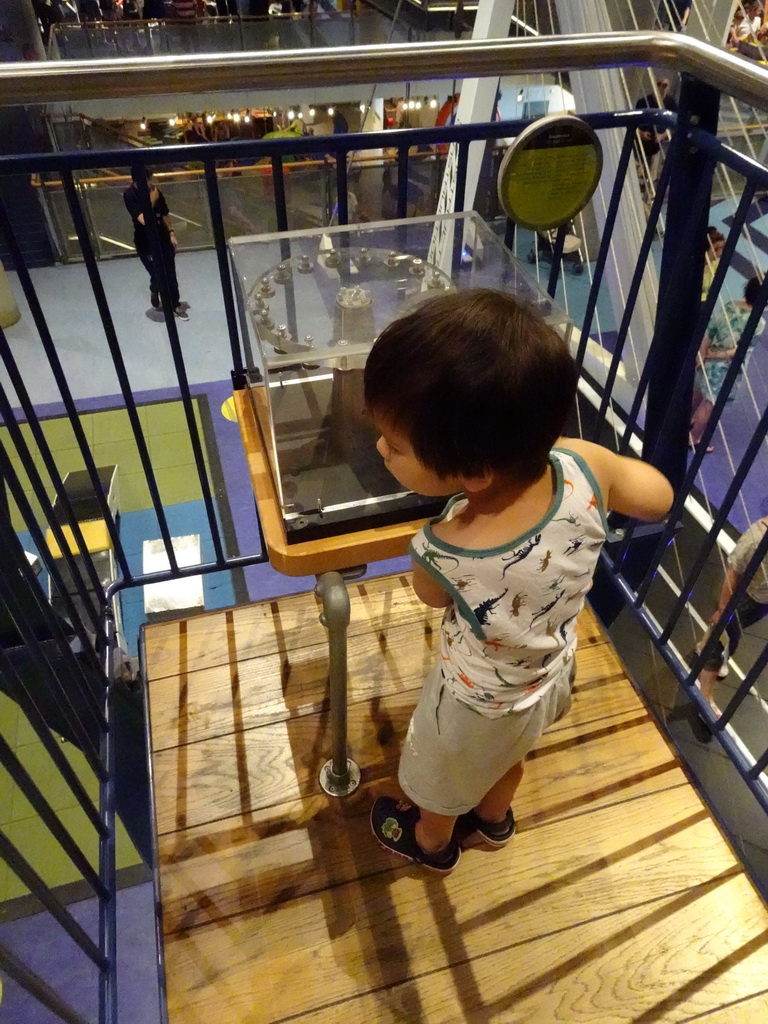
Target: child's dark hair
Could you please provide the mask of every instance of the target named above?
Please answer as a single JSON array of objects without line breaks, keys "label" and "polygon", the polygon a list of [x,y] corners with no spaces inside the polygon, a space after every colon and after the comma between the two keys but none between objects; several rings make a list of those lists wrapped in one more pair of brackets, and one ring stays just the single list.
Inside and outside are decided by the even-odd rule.
[{"label": "child's dark hair", "polygon": [[369,411],[406,436],[420,462],[440,475],[479,475],[486,471],[506,472],[522,482],[536,480],[545,470],[550,449],[561,432],[575,399],[577,372],[566,343],[531,306],[506,293],[489,290],[474,290],[436,297],[385,328],[373,346],[365,367],[365,399]]}]

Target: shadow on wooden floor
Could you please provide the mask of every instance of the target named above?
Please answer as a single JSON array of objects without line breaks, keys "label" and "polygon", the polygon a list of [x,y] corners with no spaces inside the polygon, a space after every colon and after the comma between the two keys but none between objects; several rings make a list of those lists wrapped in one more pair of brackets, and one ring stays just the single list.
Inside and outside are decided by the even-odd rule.
[{"label": "shadow on wooden floor", "polygon": [[370,836],[368,814],[373,795],[395,792],[398,754],[422,680],[434,657],[440,613],[418,604],[404,575],[351,586],[349,744],[364,776],[360,789],[345,801],[327,798],[316,781],[329,750],[325,640],[313,594],[152,626],[146,634],[170,1024],[411,1022],[415,1024],[690,1021],[727,1024],[768,1019],[768,914],[635,692],[589,611],[582,615],[573,710],[546,734],[529,760],[515,807],[519,833],[503,850],[469,849],[452,875],[438,879],[386,854]]}]

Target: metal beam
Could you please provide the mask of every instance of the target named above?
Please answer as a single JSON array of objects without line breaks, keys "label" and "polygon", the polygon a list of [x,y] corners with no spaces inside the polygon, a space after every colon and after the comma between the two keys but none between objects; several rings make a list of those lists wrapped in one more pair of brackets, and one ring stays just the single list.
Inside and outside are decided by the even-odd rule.
[{"label": "metal beam", "polygon": [[136,98],[149,95],[344,85],[406,80],[443,79],[625,67],[631,65],[664,67],[689,73],[700,80],[755,106],[768,108],[768,71],[752,62],[681,34],[662,32],[627,32],[529,38],[372,45],[343,50],[326,49],[151,57],[120,60],[60,61],[0,64],[0,94],[4,105],[114,98]]}]

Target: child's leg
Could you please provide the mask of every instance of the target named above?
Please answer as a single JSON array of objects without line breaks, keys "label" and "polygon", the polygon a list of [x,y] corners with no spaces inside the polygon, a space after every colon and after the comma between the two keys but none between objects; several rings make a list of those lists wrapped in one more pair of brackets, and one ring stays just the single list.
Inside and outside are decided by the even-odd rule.
[{"label": "child's leg", "polygon": [[420,816],[415,828],[416,841],[422,850],[427,853],[437,853],[445,849],[451,841],[456,820],[456,816],[446,816],[419,808]]},{"label": "child's leg", "polygon": [[477,815],[484,821],[491,823],[500,823],[504,821],[522,777],[525,763],[521,760],[504,774],[485,795],[475,809]]}]

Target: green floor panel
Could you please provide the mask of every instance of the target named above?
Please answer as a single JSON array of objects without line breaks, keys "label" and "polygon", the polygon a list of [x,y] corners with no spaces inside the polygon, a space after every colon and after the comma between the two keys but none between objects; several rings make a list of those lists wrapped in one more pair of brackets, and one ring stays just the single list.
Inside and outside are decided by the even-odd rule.
[{"label": "green floor panel", "polygon": [[158,403],[142,406],[145,413],[148,432],[153,435],[172,433],[186,429],[186,419],[182,402],[176,402]]},{"label": "green floor panel", "polygon": [[3,693],[0,693],[0,734],[12,748],[16,748],[20,712],[17,704]]},{"label": "green floor panel", "polygon": [[104,443],[120,442],[128,440],[133,441],[133,431],[128,413],[125,409],[108,410],[98,413],[94,421],[94,431],[93,442],[95,446]]},{"label": "green floor panel", "polygon": [[[119,441],[105,441],[95,443],[92,448],[92,454],[97,467],[112,465],[118,465],[118,485],[122,494],[121,482],[124,475],[129,475],[133,473],[143,473],[139,451],[134,439],[130,438]],[[121,503],[121,512],[130,510],[123,508]]]},{"label": "green floor panel", "polygon": [[[54,811],[60,811],[77,805],[77,799],[42,744],[37,741],[16,748],[16,755]],[[70,744],[61,744],[62,751],[66,755],[92,799],[98,800],[98,784],[93,772],[82,753]],[[15,788],[12,804],[11,820],[16,821],[35,816],[35,810],[18,788]]]},{"label": "green floor panel", "polygon": [[156,475],[161,498],[164,506],[179,504],[202,500],[202,491],[198,479],[196,467],[192,465],[180,470],[177,466],[159,470]]},{"label": "green floor panel", "polygon": [[[177,400],[137,407],[164,507],[201,500],[202,496],[182,402]],[[0,730],[67,828],[96,868],[98,864],[98,836],[24,715],[13,702],[0,693]],[[152,509],[150,495],[126,409],[114,409],[81,415],[80,422],[97,466],[118,465],[121,513]],[[80,880],[78,873],[6,772],[0,768],[0,825],[50,887]],[[61,477],[85,466],[72,428],[66,416],[42,421],[42,428]],[[66,742],[61,748],[96,803],[98,796],[98,784],[82,752]],[[26,895],[26,889],[5,864],[0,863],[0,902]],[[117,831],[117,867],[140,864],[140,858],[120,822]],[[51,501],[54,493],[28,426],[22,424],[22,433],[31,446],[30,452]],[[23,488],[43,530],[47,524],[40,516],[39,504],[22,469],[20,459],[14,457],[13,464],[23,482]],[[12,500],[13,527],[19,531],[29,529]],[[196,400],[193,411],[207,463],[202,419]],[[5,428],[0,428],[0,441],[11,451],[15,451]]]},{"label": "green floor panel", "polygon": [[[185,466],[191,466],[196,475],[192,443],[186,430],[153,436],[150,442],[150,451],[152,463],[156,474],[161,470],[170,468],[177,470]],[[179,474],[186,477],[186,472]]]},{"label": "green floor panel", "polygon": [[[118,465],[121,511],[141,511],[151,507],[149,488],[143,478],[140,483],[136,478],[145,476],[126,409],[113,409],[81,415],[80,421],[96,466]],[[165,503],[200,500],[201,495],[194,471],[191,478],[187,468],[194,462],[182,401],[170,401],[138,406],[138,412],[155,470],[173,469],[180,479],[175,486],[166,488],[173,498],[164,496]],[[69,420],[63,416],[40,422],[62,479],[67,473],[85,469],[85,464]],[[39,471],[48,497],[52,501],[55,493],[28,425],[22,423],[21,431],[30,448],[30,455]],[[38,522],[42,520],[40,504],[17,456],[12,461],[28,501]],[[11,501],[13,528],[19,532],[28,529],[15,503]],[[5,428],[0,428],[0,439],[10,451],[16,451]],[[197,404],[194,400],[195,420],[202,441],[203,435],[202,422]],[[189,491],[184,490],[184,482],[191,479],[193,485]]]},{"label": "green floor panel", "polygon": [[54,451],[70,448],[77,448],[78,444],[74,429],[68,419],[60,418],[44,420],[41,425],[45,437],[50,448]]},{"label": "green floor panel", "polygon": [[32,743],[38,743],[40,742],[36,732],[23,711],[19,710],[17,722],[16,745],[18,747]]},{"label": "green floor panel", "polygon": [[143,472],[120,475],[121,511],[126,512],[134,512],[148,509],[152,507],[149,488]]},{"label": "green floor panel", "polygon": [[8,821],[12,820],[13,798],[16,787],[10,776],[4,768],[0,766],[0,826],[5,825]]}]

